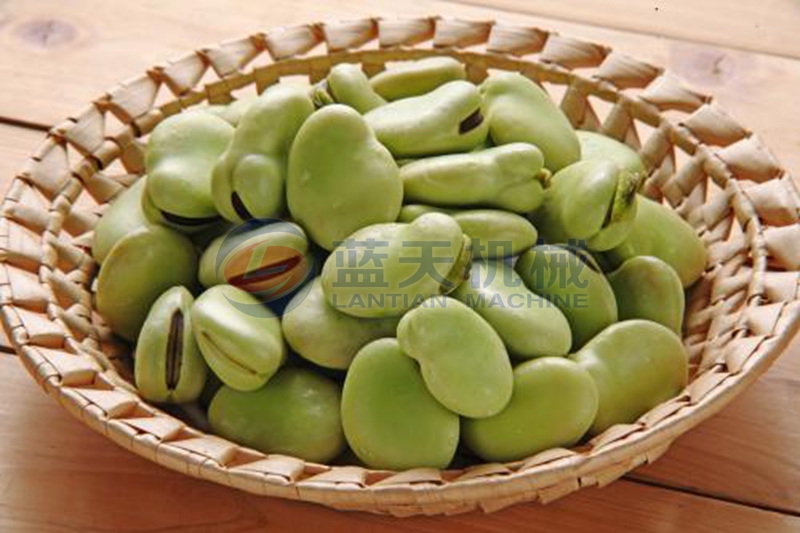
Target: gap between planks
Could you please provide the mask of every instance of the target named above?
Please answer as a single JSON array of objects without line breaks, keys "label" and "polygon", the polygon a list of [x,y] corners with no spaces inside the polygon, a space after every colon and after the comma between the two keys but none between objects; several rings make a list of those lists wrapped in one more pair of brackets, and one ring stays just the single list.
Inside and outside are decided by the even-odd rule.
[{"label": "gap between planks", "polygon": [[4,116],[0,116],[0,125],[4,125],[28,129],[41,132],[47,132],[53,127],[48,125],[17,118]]},{"label": "gap between planks", "polygon": [[643,477],[634,471],[626,475],[622,478],[636,484],[679,492],[697,497],[713,500],[774,513],[800,518],[800,512],[789,508],[776,506],[755,502],[733,497],[717,492],[705,492],[690,487],[672,484],[650,478]]}]

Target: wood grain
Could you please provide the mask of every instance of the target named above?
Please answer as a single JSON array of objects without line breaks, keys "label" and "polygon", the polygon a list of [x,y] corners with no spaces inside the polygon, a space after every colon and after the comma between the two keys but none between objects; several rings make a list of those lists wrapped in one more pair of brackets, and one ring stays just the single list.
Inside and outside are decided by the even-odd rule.
[{"label": "wood grain", "polygon": [[452,517],[418,517],[402,520],[359,513],[338,512],[307,504],[253,496],[174,473],[127,452],[81,424],[39,391],[14,356],[0,356],[0,374],[4,383],[0,390],[0,511],[0,530],[12,532],[61,533],[80,531],[179,531],[183,533],[213,530],[217,533],[249,532],[263,530],[375,532],[380,531],[419,531],[498,532],[503,531],[560,532],[680,531],[737,533],[754,531],[787,532],[800,528],[799,518],[623,480],[603,489],[588,489],[544,507],[520,505],[489,515],[477,513]]},{"label": "wood grain", "polygon": [[[379,14],[383,16],[418,16],[434,14],[541,26],[574,36],[605,43],[620,51],[664,66],[701,91],[711,93],[735,117],[762,136],[789,170],[800,169],[800,101],[789,97],[800,84],[800,62],[790,59],[616,30],[441,1],[337,0],[322,2],[314,0],[273,0],[268,4],[246,0],[164,0],[160,2],[105,2],[98,0],[63,2],[56,0],[8,0],[0,5],[0,56],[0,115],[47,125],[55,124],[122,80],[139,74],[150,66],[212,42],[278,26],[323,20],[350,19]],[[535,3],[507,0],[518,11]],[[734,10],[720,18],[720,25],[739,11]],[[625,10],[608,11],[607,16],[624,16]],[[778,17],[790,21],[793,11]],[[727,3],[732,7],[756,3]],[[687,6],[701,5],[683,0]],[[797,43],[796,36],[785,40]]]},{"label": "wood grain", "polygon": [[753,51],[784,55],[796,58],[800,57],[800,40],[796,37],[800,23],[800,4],[793,0],[774,0],[765,2],[717,0],[705,0],[701,2],[691,2],[683,0],[636,1],[624,0],[596,0],[589,2],[578,0],[538,0],[534,2],[522,2],[518,0],[466,0],[464,3],[522,12],[528,14],[569,20],[654,35],[729,46]]}]

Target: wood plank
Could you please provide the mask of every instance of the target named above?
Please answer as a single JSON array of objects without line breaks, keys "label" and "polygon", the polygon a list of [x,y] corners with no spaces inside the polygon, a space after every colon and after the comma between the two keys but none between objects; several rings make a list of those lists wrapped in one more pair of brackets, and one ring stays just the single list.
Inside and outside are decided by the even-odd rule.
[{"label": "wood plank", "polygon": [[[274,0],[267,4],[245,0],[197,0],[189,4],[184,0],[166,0],[157,3],[78,0],[66,3],[55,0],[9,0],[2,5],[6,23],[0,26],[0,82],[0,115],[50,125],[84,107],[86,103],[120,81],[143,72],[148,67],[202,45],[278,26],[321,20],[351,19],[375,14],[417,16],[434,14],[541,26],[567,34],[608,44],[620,51],[664,66],[700,90],[714,94],[720,103],[742,123],[760,134],[789,170],[800,169],[800,101],[788,97],[800,84],[800,62],[790,59],[610,29],[447,2],[374,0],[368,4],[357,0],[318,2],[314,0]],[[509,0],[517,10],[540,4]],[[726,3],[731,10],[744,9],[739,3]],[[797,38],[782,39],[797,46]],[[186,16],[200,12],[203,16]]]},{"label": "wood plank", "polygon": [[84,426],[37,389],[15,357],[0,357],[0,476],[0,530],[12,532],[61,533],[83,531],[213,531],[223,533],[264,530],[373,532],[377,531],[454,532],[496,532],[501,531],[562,532],[677,531],[714,532],[798,531],[800,518],[622,480],[604,489],[586,489],[548,506],[518,505],[490,515],[476,513],[452,517],[419,517],[401,520],[361,513],[336,512],[319,506],[253,496],[174,473],[129,453]]},{"label": "wood plank", "polygon": [[795,0],[774,0],[766,2],[733,2],[726,0],[705,0],[699,3],[688,0],[660,0],[656,2],[632,2],[628,0],[539,0],[532,2],[517,0],[465,0],[469,4],[510,10],[538,16],[542,16],[680,39],[721,45],[753,51],[784,55],[796,58],[800,57],[800,42],[797,38],[797,32],[800,27],[800,8]]}]

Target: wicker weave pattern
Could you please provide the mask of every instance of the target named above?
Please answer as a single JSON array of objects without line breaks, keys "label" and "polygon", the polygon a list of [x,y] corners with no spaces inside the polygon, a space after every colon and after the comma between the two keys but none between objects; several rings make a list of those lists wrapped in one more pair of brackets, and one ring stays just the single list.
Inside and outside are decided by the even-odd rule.
[{"label": "wicker weave pattern", "polygon": [[[736,123],[707,96],[691,91],[659,68],[611,51],[608,47],[529,27],[507,26],[490,21],[423,19],[372,19],[281,28],[198,50],[118,86],[54,129],[13,182],[0,217],[0,303],[2,318],[26,367],[45,390],[73,414],[120,445],[169,468],[255,493],[312,501],[335,507],[405,515],[467,512],[478,507],[488,512],[522,501],[549,502],[586,486],[602,486],[659,457],[676,437],[719,410],[761,374],[773,362],[798,329],[800,310],[800,199],[792,180],[751,132]],[[127,353],[92,310],[94,263],[89,252],[93,227],[104,206],[143,171],[143,140],[160,120],[194,104],[230,102],[232,92],[259,91],[287,76],[303,76],[315,83],[337,62],[359,62],[369,75],[382,70],[386,62],[448,53],[466,64],[469,78],[478,83],[493,69],[519,71],[561,98],[561,107],[576,127],[601,131],[637,148],[651,171],[643,191],[652,198],[663,199],[696,228],[710,250],[707,271],[687,301],[685,344],[692,358],[693,380],[681,395],[650,411],[634,424],[614,426],[582,448],[550,450],[516,463],[482,465],[452,472],[421,469],[398,473],[312,464],[290,457],[261,454],[199,431],[142,401],[125,379],[123,361]]]}]

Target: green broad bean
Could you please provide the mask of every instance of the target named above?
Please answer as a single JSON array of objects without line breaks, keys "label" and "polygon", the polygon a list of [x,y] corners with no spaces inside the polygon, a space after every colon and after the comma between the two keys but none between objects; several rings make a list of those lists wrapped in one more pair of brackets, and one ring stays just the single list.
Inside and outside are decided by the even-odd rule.
[{"label": "green broad bean", "polygon": [[442,56],[426,58],[414,61],[403,62],[375,75],[370,79],[370,83],[375,92],[387,100],[391,101],[423,95],[432,91],[442,85],[451,81],[462,80],[466,79],[466,69],[462,63],[453,58]]},{"label": "green broad bean", "polygon": [[521,255],[515,267],[528,289],[547,298],[563,312],[569,322],[572,335],[572,349],[578,349],[603,329],[617,321],[618,311],[613,290],[604,276],[586,254],[579,255],[573,251],[562,247],[551,245],[539,245]]},{"label": "green broad bean", "polygon": [[471,279],[464,282],[452,293],[452,297],[460,301],[477,312],[497,331],[511,355],[523,359],[547,356],[566,356],[569,352],[573,341],[569,323],[564,315],[556,306],[546,299],[528,290],[520,277],[510,264],[497,260],[479,261],[473,263]]},{"label": "green broad bean", "polygon": [[485,319],[464,304],[450,297],[430,298],[403,316],[397,328],[397,340],[403,352],[419,363],[424,381],[431,394],[446,408],[465,417],[480,418],[492,416],[500,412],[508,403],[511,397],[513,385],[513,374],[508,354],[499,335]]},{"label": "green broad bean", "polygon": [[135,341],[152,305],[163,292],[175,285],[194,286],[197,269],[197,255],[193,244],[186,236],[163,226],[149,225],[130,233],[116,242],[106,256],[97,278],[96,305],[97,310],[116,334],[129,341]]},{"label": "green broad bean", "polygon": [[368,112],[364,117],[380,142],[386,146],[395,158],[411,158],[471,150],[485,141],[489,127],[483,117],[483,102],[476,86],[466,81],[453,81],[440,86],[427,94],[394,101]]},{"label": "green broad bean", "polygon": [[192,328],[201,352],[207,364],[225,385],[240,391],[251,391],[263,386],[277,371],[286,358],[287,352],[282,336],[279,318],[253,295],[231,285],[218,285],[207,290],[197,298],[191,310]]},{"label": "green broad bean", "polygon": [[144,212],[151,222],[164,224],[183,232],[192,233],[206,228],[219,221],[220,217],[212,195],[212,172],[217,159],[227,147],[234,135],[234,128],[223,119],[206,112],[178,113],[165,119],[152,132],[148,142],[145,159],[147,177],[145,191],[142,198]]},{"label": "green broad bean", "polygon": [[632,423],[649,410],[674,397],[686,386],[688,378],[688,358],[680,339],[674,332],[659,324],[644,320],[628,320],[610,326],[570,357],[588,371],[596,383],[599,394],[599,405],[597,414],[588,434],[596,435],[616,424]]},{"label": "green broad bean", "polygon": [[561,170],[552,177],[541,208],[533,214],[532,219],[546,241],[552,243],[566,243],[570,241],[583,241],[590,250],[601,251],[608,250],[620,244],[633,229],[638,205],[637,190],[641,177],[621,169],[610,160],[592,159],[575,163]]},{"label": "green broad bean", "polygon": [[279,84],[268,89],[253,103],[242,117],[231,142],[214,166],[212,185],[214,205],[223,217],[232,222],[240,222],[254,218],[269,218],[279,215],[284,207],[287,156],[300,127],[314,111],[314,106],[306,90],[295,86]]},{"label": "green broad bean", "polygon": [[149,401],[171,403],[186,403],[198,399],[203,391],[208,373],[206,364],[200,352],[192,332],[190,309],[195,300],[189,290],[181,286],[176,286],[163,293],[152,305],[139,335],[136,347],[134,361],[134,371],[136,387],[143,398]]},{"label": "green broad bean", "polygon": [[574,129],[565,115],[553,102],[544,90],[534,82],[518,73],[503,72],[491,75],[482,83],[480,90],[485,102],[486,117],[493,142],[498,145],[520,142],[530,143],[538,147],[544,155],[544,165],[553,173],[579,160],[581,156],[581,147]]},{"label": "green broad bean", "polygon": [[459,440],[459,417],[439,403],[427,389],[417,364],[402,352],[395,338],[384,338],[367,344],[358,352],[347,374],[343,389],[341,412],[345,435],[350,447],[359,459],[372,468],[399,470],[423,467],[445,469],[453,459]]},{"label": "green broad bean", "polygon": [[660,324],[672,330],[677,334],[681,334],[685,303],[685,296],[680,278],[672,267],[656,257],[648,256],[637,256],[626,260],[616,271],[609,273],[607,277],[615,293],[620,320],[637,319],[646,319]]},{"label": "green broad bean", "polygon": [[387,104],[385,100],[373,90],[367,77],[359,66],[345,63],[337,65],[332,68],[325,81],[314,87],[312,95],[316,105],[320,107],[336,103],[346,105],[363,114],[375,108]]},{"label": "green broad bean", "polygon": [[402,166],[400,172],[406,201],[445,206],[488,206],[521,213],[533,211],[540,206],[544,197],[543,181],[547,178],[547,172],[543,170],[543,156],[537,147],[524,143],[514,143],[477,152],[446,155],[421,159]]},{"label": "green broad bean", "polygon": [[469,274],[471,256],[469,238],[464,236],[458,223],[451,217],[438,213],[429,213],[407,224],[401,223],[376,224],[357,231],[331,253],[324,263],[321,279],[326,300],[338,311],[357,317],[376,317],[397,316],[431,297],[452,292]]},{"label": "green broad bean", "polygon": [[395,221],[402,205],[403,189],[397,166],[388,150],[379,143],[363,118],[351,108],[341,105],[330,105],[316,111],[300,130],[292,147],[289,160],[289,174],[287,186],[287,203],[293,219],[302,226],[314,241],[327,250],[331,250],[355,231],[370,225]]},{"label": "green broad bean", "polygon": [[208,416],[211,427],[218,435],[267,454],[279,454],[297,457],[310,462],[328,463],[344,451],[346,445],[341,425],[340,405],[341,397],[340,387],[334,382],[305,369],[297,368],[281,369],[266,385],[248,393],[224,385],[215,395],[209,407]]},{"label": "green broad bean", "polygon": [[632,230],[623,242],[603,255],[614,266],[618,266],[628,259],[639,256],[655,256],[671,266],[678,274],[685,289],[690,286],[701,277],[706,267],[707,253],[704,243],[691,226],[670,208],[640,195],[638,205],[637,215],[634,221]]},{"label": "green broad bean", "polygon": [[309,293],[298,292],[288,306],[291,310],[282,317],[282,329],[289,346],[303,358],[323,367],[337,369],[347,369],[360,349],[367,344],[375,340],[386,337],[394,337],[399,317],[375,318],[359,318],[345,314],[335,309],[326,301],[320,278],[316,278]]},{"label": "green broad bean", "polygon": [[514,386],[511,401],[501,412],[491,417],[479,419],[465,419],[463,423],[463,438],[468,447],[484,460],[490,462],[506,462],[520,460],[546,450],[558,447],[570,447],[576,445],[592,424],[598,409],[598,390],[590,374],[580,365],[564,358],[545,357],[520,364],[514,371]]},{"label": "green broad bean", "polygon": [[114,244],[128,234],[149,224],[142,207],[142,198],[145,188],[146,177],[142,177],[116,197],[100,219],[95,227],[94,239],[92,245],[92,255],[97,262],[102,264]]},{"label": "green broad bean", "polygon": [[581,130],[576,131],[581,147],[581,159],[585,160],[600,159],[613,161],[621,169],[637,175],[645,176],[647,172],[644,163],[637,153],[628,145],[615,139],[599,133]]},{"label": "green broad bean", "polygon": [[403,206],[398,218],[398,222],[410,222],[426,213],[438,212],[450,215],[457,221],[463,232],[471,239],[473,258],[492,258],[516,255],[532,247],[536,242],[538,235],[536,228],[525,218],[516,214],[501,210],[479,209],[472,210],[468,209],[464,210],[440,208],[421,204],[411,204]]}]

